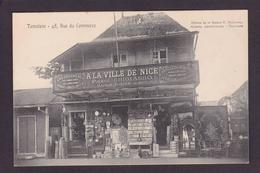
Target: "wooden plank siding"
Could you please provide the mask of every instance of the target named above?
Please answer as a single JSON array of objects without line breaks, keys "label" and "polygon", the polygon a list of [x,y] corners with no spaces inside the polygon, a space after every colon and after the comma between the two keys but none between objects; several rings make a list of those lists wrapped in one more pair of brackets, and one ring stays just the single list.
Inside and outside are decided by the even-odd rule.
[{"label": "wooden plank siding", "polygon": [[[167,38],[152,40],[142,40],[126,42],[119,42],[119,53],[123,53],[126,54],[127,60],[129,66],[135,65],[139,65],[152,64],[152,51],[167,48],[168,52],[167,58],[169,63],[179,61],[190,61],[194,59],[193,45],[194,41],[194,34],[190,34],[171,38]],[[64,65],[64,71],[74,71],[86,69],[105,68],[112,67],[112,60],[111,56],[116,53],[116,49],[114,41],[109,43],[103,43],[103,44],[85,47],[84,46],[76,48],[67,53],[65,59],[59,62]],[[78,69],[73,67],[72,63],[76,61],[83,63]]]}]

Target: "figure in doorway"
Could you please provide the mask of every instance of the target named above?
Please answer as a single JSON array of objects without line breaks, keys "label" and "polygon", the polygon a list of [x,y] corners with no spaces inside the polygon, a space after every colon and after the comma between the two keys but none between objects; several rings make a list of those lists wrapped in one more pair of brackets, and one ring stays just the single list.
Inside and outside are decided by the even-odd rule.
[{"label": "figure in doorway", "polygon": [[166,136],[167,138],[167,127],[170,123],[169,118],[169,116],[166,110],[160,105],[158,107],[158,113],[159,114],[155,115],[156,122],[155,125],[157,133],[156,135],[157,141],[158,144],[161,145],[166,145],[167,143]]}]

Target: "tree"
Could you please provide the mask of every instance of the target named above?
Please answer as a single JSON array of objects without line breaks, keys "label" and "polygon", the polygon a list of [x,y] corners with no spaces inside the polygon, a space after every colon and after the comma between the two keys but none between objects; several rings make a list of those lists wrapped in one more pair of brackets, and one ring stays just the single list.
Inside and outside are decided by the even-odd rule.
[{"label": "tree", "polygon": [[220,99],[219,104],[222,105],[228,105],[229,109],[229,113],[240,112],[246,115],[248,115],[248,81],[245,81],[243,85],[238,88],[231,96],[226,96]]},{"label": "tree", "polygon": [[61,65],[59,63],[55,62],[50,62],[52,63],[49,63],[45,66],[39,66],[33,67],[33,70],[34,72],[39,78],[48,79],[52,78],[54,75],[61,71]]},{"label": "tree", "polygon": [[217,132],[217,128],[215,127],[214,126],[211,122],[207,125],[205,133],[208,139],[208,140],[212,141],[217,140],[219,140],[219,136]]}]

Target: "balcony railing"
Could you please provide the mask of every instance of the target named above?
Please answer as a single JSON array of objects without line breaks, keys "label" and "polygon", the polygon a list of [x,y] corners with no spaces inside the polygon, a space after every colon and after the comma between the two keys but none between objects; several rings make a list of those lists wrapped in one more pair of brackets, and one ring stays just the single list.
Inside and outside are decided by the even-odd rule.
[{"label": "balcony railing", "polygon": [[163,64],[155,64],[132,66],[121,67],[113,68],[109,68],[93,69],[81,71],[74,71],[62,72],[58,74],[53,77],[53,89],[54,93],[63,93],[75,91],[86,91],[104,89],[118,89],[125,88],[148,87],[162,85],[170,85],[199,84],[199,78],[198,61],[188,61],[186,62],[179,62]]}]

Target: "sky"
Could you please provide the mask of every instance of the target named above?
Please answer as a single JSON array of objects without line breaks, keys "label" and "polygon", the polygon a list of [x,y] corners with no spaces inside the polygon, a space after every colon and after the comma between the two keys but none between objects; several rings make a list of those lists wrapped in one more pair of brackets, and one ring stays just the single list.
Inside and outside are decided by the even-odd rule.
[{"label": "sky", "polygon": [[[199,61],[200,83],[196,89],[199,101],[207,101],[218,100],[224,96],[229,96],[245,82],[248,78],[248,35],[247,10],[225,10],[219,11],[215,10],[213,11],[165,11],[163,12],[171,17],[190,31],[199,31],[198,39],[195,53],[196,55],[195,59]],[[114,17],[113,12],[61,12],[57,13],[51,12],[43,13],[13,13],[13,89],[43,88],[52,87],[51,80],[40,79],[34,74],[32,66],[44,66],[51,60],[77,43],[82,42],[90,42],[114,23]],[[123,16],[129,16],[148,13],[143,11],[133,12],[125,11]],[[115,12],[117,21],[121,18],[122,12]],[[61,27],[67,24],[67,28]]]}]

